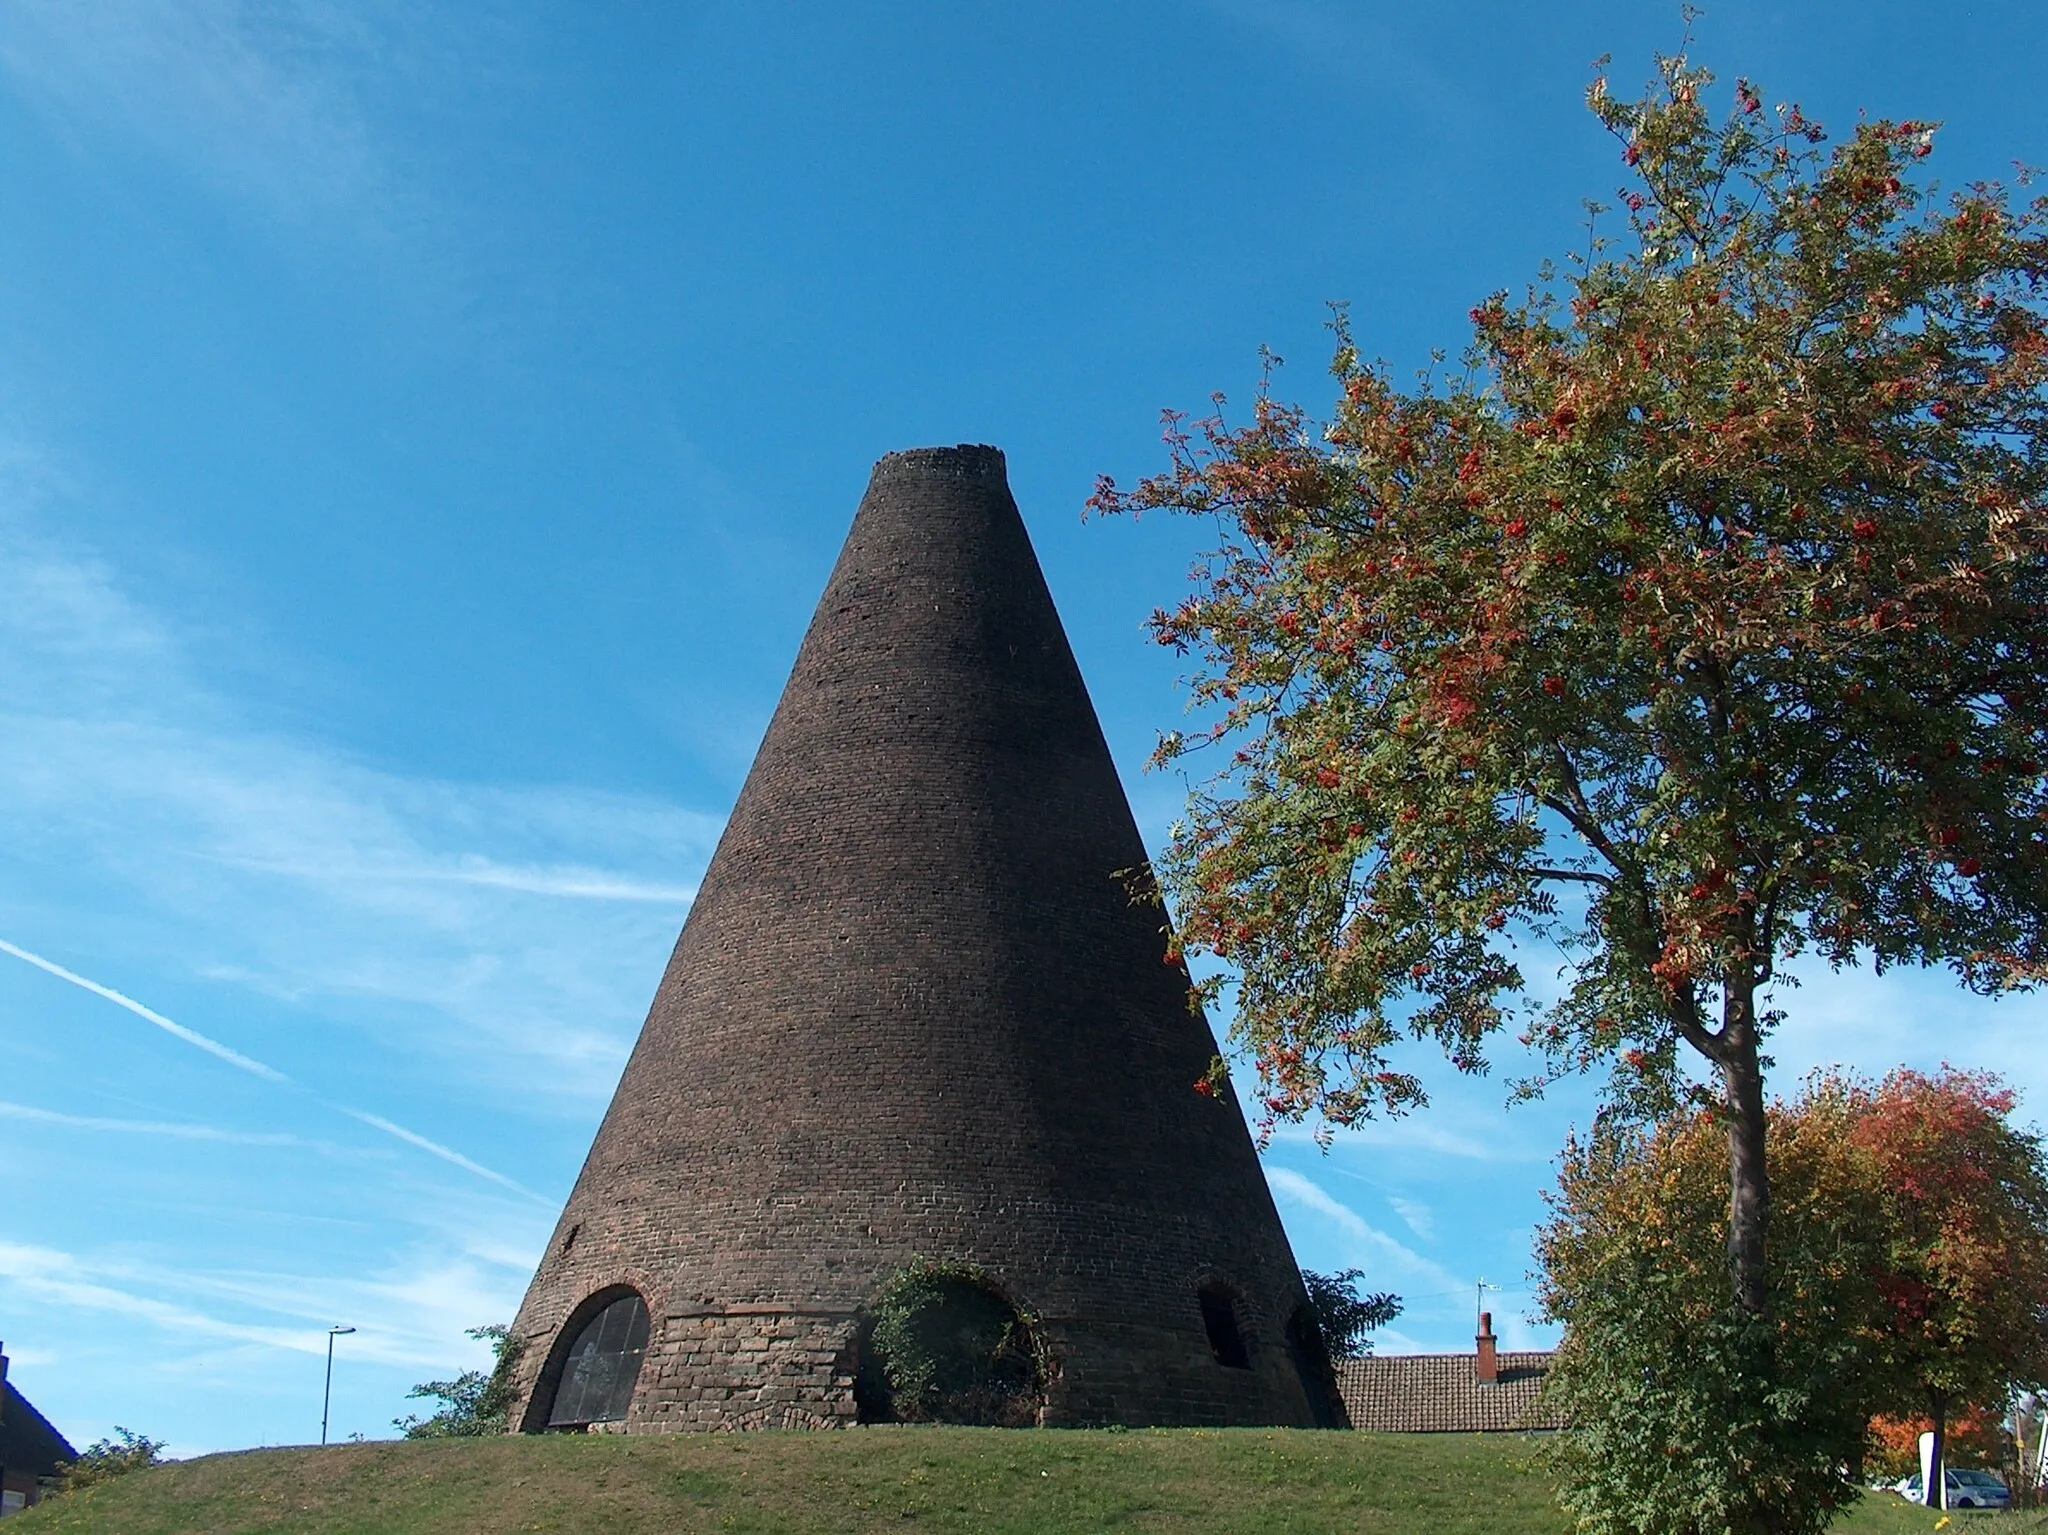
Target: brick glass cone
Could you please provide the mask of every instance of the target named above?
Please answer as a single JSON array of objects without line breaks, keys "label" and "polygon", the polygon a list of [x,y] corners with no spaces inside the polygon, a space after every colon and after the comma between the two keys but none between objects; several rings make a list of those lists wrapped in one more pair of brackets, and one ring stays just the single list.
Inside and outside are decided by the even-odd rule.
[{"label": "brick glass cone", "polygon": [[889,1278],[916,1260],[972,1265],[1029,1324],[1045,1372],[1034,1418],[1045,1425],[1329,1424],[1341,1415],[1295,1265],[1237,1104],[1195,1092],[1214,1051],[1156,907],[1132,903],[1125,879],[1147,856],[995,448],[965,446],[894,453],[879,463],[606,1116],[514,1324],[522,1357],[515,1427],[599,1426],[629,1432],[854,1423],[862,1312]]}]

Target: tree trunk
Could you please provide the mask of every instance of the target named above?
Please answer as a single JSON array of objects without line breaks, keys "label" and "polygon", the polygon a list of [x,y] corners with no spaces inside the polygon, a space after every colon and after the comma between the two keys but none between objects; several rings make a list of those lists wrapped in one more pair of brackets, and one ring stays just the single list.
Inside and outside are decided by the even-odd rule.
[{"label": "tree trunk", "polygon": [[1752,992],[1731,987],[1727,996],[1720,1065],[1729,1124],[1730,1174],[1728,1261],[1736,1304],[1751,1314],[1762,1314],[1767,1304],[1766,1247],[1769,1201],[1764,1097]]}]

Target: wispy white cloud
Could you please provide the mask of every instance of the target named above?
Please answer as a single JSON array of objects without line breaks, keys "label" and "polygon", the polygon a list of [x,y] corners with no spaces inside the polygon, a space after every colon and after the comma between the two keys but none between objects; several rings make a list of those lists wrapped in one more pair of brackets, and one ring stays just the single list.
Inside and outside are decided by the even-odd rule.
[{"label": "wispy white cloud", "polygon": [[193,1309],[137,1293],[108,1282],[109,1275],[66,1253],[32,1245],[0,1241],[0,1280],[8,1281],[25,1295],[79,1309],[142,1319],[168,1331],[259,1343],[270,1347],[312,1352],[324,1349],[324,1337],[304,1330],[256,1325],[222,1319]]},{"label": "wispy white cloud", "polygon": [[[1487,1137],[1450,1128],[1436,1121],[1434,1108],[1397,1118],[1362,1121],[1337,1131],[1335,1145],[1346,1148],[1355,1146],[1480,1162],[1540,1162],[1553,1153],[1540,1149],[1521,1136],[1502,1134]],[[1277,1126],[1271,1139],[1282,1144],[1317,1144],[1315,1129],[1305,1125]]]},{"label": "wispy white cloud", "polygon": [[1435,1223],[1433,1211],[1426,1204],[1397,1195],[1389,1195],[1389,1203],[1413,1233],[1422,1241],[1433,1241],[1435,1236]]},{"label": "wispy white cloud", "polygon": [[[152,947],[137,953],[132,919],[119,957],[125,971],[159,966],[221,979],[367,1033],[381,1044],[499,1080],[577,1113],[610,1088],[720,827],[720,818],[641,796],[564,787],[450,783],[385,773],[311,740],[257,727],[196,675],[185,645],[162,617],[131,598],[105,563],[37,532],[77,490],[29,452],[0,443],[0,525],[10,556],[0,563],[0,669],[11,681],[0,707],[0,915],[27,952],[102,931],[110,893],[151,918]],[[36,892],[10,908],[9,890]]]},{"label": "wispy white cloud", "polygon": [[1880,1074],[1898,1065],[1928,1070],[1945,1063],[1998,1071],[2023,1092],[2022,1119],[2048,1119],[2048,1071],[2039,1046],[2048,1025],[2048,995],[2020,993],[1989,1001],[1964,991],[1946,971],[1896,968],[1881,976],[1866,966],[1834,972],[1809,958],[1794,967],[1804,984],[1783,988],[1776,1000],[1788,1017],[1766,1046],[1775,1060],[1772,1091],[1790,1094],[1806,1072],[1853,1064],[1868,1074]]},{"label": "wispy white cloud", "polygon": [[389,144],[373,129],[370,100],[379,80],[429,36],[404,8],[378,3],[340,4],[325,0],[98,0],[84,7],[54,0],[16,0],[0,33],[0,64],[22,97],[45,108],[77,134],[116,132],[219,193],[257,199],[268,214],[300,218],[345,206],[359,216],[365,203],[388,203],[404,193]]},{"label": "wispy white cloud", "polygon": [[1268,1183],[1278,1201],[1299,1207],[1327,1221],[1348,1239],[1355,1254],[1373,1276],[1373,1283],[1448,1292],[1464,1283],[1456,1275],[1370,1224],[1366,1219],[1309,1178],[1292,1169],[1268,1165],[1265,1170]]},{"label": "wispy white cloud", "polygon": [[1378,1355],[1409,1355],[1441,1351],[1426,1347],[1419,1339],[1398,1327],[1389,1327],[1375,1332],[1372,1337],[1373,1352]]},{"label": "wispy white cloud", "polygon": [[77,1115],[0,1100],[0,1117],[70,1129],[251,1146],[306,1148],[330,1152],[344,1152],[346,1148],[283,1132],[240,1131],[201,1123],[144,1121]]},{"label": "wispy white cloud", "polygon": [[[73,867],[84,863],[164,917],[187,968],[235,978],[266,994],[329,1010],[363,999],[391,1009],[410,1049],[462,1037],[461,1053],[531,1081],[537,1056],[547,1063],[551,1095],[593,1096],[609,1087],[692,896],[693,877],[706,863],[717,819],[617,795],[399,781],[297,744],[224,728],[208,731],[125,722],[0,719],[15,748],[0,745],[0,792],[14,795],[0,820],[36,821],[40,842],[70,838]],[[517,856],[538,840],[617,854],[650,872]]]},{"label": "wispy white cloud", "polygon": [[275,1272],[192,1271],[160,1263],[73,1253],[34,1244],[0,1241],[0,1290],[13,1289],[17,1306],[27,1299],[141,1322],[189,1340],[208,1339],[310,1355],[325,1354],[329,1325],[353,1325],[359,1330],[348,1345],[357,1358],[413,1367],[441,1365],[478,1349],[459,1340],[464,1328],[511,1316],[523,1277],[460,1257],[438,1253],[360,1280]]},{"label": "wispy white cloud", "polygon": [[[410,1365],[435,1364],[476,1350],[458,1341],[465,1330],[490,1320],[509,1321],[530,1268],[518,1273],[495,1269],[437,1249],[371,1277],[352,1279],[290,1273],[182,1271],[166,1274],[163,1283],[172,1291],[255,1313],[290,1317],[318,1327],[321,1349],[327,1325],[353,1325],[359,1330],[349,1345],[360,1357]],[[122,1276],[143,1277],[132,1265],[119,1265],[115,1271]]]},{"label": "wispy white cloud", "polygon": [[[277,1084],[290,1085],[290,1077],[246,1057],[193,1030],[176,1023],[135,1000],[1,939],[0,950],[146,1019],[159,1028],[233,1066]],[[331,1109],[457,1167],[541,1203],[549,1203],[542,1195],[442,1144],[380,1116],[321,1099]],[[145,1128],[117,1121],[98,1121],[101,1128]],[[63,1118],[23,1109],[16,1117]]]},{"label": "wispy white cloud", "polygon": [[1503,1351],[1526,1351],[1556,1348],[1561,1331],[1556,1325],[1535,1318],[1532,1301],[1527,1303],[1529,1311],[1509,1310],[1496,1314],[1494,1324]]},{"label": "wispy white cloud", "polygon": [[321,868],[239,860],[241,868],[327,883],[445,883],[470,885],[552,898],[656,904],[682,910],[695,899],[696,885],[643,881],[601,870],[571,866],[544,867],[499,865],[471,853],[445,865],[359,864]]}]

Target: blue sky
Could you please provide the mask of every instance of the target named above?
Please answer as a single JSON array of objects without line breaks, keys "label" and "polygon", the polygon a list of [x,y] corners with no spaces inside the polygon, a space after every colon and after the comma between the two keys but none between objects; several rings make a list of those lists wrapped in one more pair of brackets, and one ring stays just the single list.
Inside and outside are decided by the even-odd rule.
[{"label": "blue sky", "polygon": [[[1350,300],[1362,343],[1404,371],[1460,341],[1471,304],[1581,240],[1581,199],[1612,195],[1621,166],[1580,97],[1600,53],[1627,89],[1680,34],[1675,5],[1249,0],[1106,4],[405,4],[384,0],[11,0],[0,36],[0,1220],[0,1326],[20,1384],[80,1444],[124,1423],[189,1452],[315,1437],[326,1327],[350,1323],[335,1369],[335,1433],[387,1434],[409,1385],[480,1361],[462,1328],[509,1317],[592,1134],[875,458],[908,445],[998,443],[1148,837],[1160,838],[1183,789],[1140,770],[1155,734],[1179,720],[1175,662],[1143,639],[1144,615],[1176,595],[1199,528],[1082,521],[1093,478],[1158,468],[1158,411],[1250,391],[1264,344],[1290,359],[1282,390],[1321,403],[1327,301]],[[1409,1296],[1385,1349],[1466,1348],[1480,1277],[1511,1342],[1528,1342],[1528,1236],[1581,1090],[1509,1114],[1500,1080],[1447,1083],[1426,1115],[1340,1137],[1330,1155],[1283,1134],[1266,1161],[1300,1259]],[[1872,112],[1947,120],[1935,169],[1955,184],[2048,157],[2038,86],[2048,52],[2037,4],[1721,3],[1699,25],[1697,56],[1835,124]],[[1987,1065],[2043,1099],[2042,1002],[1972,1002],[1935,977],[1852,974],[1794,992],[1776,1081],[1818,1063]]]}]

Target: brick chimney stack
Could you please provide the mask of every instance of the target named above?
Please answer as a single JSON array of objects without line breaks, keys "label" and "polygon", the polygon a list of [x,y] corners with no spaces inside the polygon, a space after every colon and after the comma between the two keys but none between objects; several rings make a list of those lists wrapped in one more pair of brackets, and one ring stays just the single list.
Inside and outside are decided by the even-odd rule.
[{"label": "brick chimney stack", "polygon": [[1490,1385],[1498,1383],[1498,1368],[1495,1336],[1492,1330],[1490,1312],[1482,1312],[1476,1342],[1475,1377],[1478,1384]]}]

